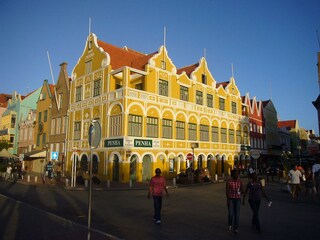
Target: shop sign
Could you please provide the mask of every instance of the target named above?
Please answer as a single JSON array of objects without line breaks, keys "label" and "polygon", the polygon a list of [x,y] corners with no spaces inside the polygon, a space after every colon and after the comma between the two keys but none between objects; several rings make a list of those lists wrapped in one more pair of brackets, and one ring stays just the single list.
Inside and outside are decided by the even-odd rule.
[{"label": "shop sign", "polygon": [[104,147],[123,147],[123,139],[121,138],[119,139],[117,139],[105,140],[104,145]]},{"label": "shop sign", "polygon": [[241,150],[246,151],[250,151],[251,147],[248,145],[241,145]]},{"label": "shop sign", "polygon": [[152,148],[152,140],[140,139],[134,139],[134,147],[145,147]]}]

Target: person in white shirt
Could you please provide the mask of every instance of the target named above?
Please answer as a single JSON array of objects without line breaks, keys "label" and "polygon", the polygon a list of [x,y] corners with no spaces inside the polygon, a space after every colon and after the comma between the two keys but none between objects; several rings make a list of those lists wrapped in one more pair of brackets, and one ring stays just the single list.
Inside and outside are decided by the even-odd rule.
[{"label": "person in white shirt", "polygon": [[294,168],[289,171],[289,176],[291,180],[292,192],[292,196],[293,200],[297,200],[298,198],[299,193],[301,190],[300,186],[302,175],[302,173],[298,170],[298,166],[296,165],[295,164]]},{"label": "person in white shirt", "polygon": [[5,179],[6,181],[11,180],[12,180],[12,167],[10,161],[6,169],[6,174]]},{"label": "person in white shirt", "polygon": [[312,168],[312,172],[314,177],[315,183],[315,188],[317,195],[319,195],[320,177],[320,168],[319,159],[318,162],[313,165]]}]

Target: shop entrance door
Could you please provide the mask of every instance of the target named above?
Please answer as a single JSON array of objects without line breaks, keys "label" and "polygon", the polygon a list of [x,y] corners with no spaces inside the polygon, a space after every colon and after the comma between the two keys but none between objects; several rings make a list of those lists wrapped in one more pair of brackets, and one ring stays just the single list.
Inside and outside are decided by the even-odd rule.
[{"label": "shop entrance door", "polygon": [[151,159],[150,155],[147,155],[143,157],[142,168],[142,180],[144,181],[148,181],[150,180],[152,176],[151,169]]}]

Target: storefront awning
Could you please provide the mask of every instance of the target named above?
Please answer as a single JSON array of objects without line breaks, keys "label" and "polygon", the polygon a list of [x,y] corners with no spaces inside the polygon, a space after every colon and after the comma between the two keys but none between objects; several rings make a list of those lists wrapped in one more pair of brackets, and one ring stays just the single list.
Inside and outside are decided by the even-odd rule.
[{"label": "storefront awning", "polygon": [[29,160],[33,160],[41,158],[46,158],[46,151],[44,150],[35,150],[24,154],[24,160],[31,161]]}]

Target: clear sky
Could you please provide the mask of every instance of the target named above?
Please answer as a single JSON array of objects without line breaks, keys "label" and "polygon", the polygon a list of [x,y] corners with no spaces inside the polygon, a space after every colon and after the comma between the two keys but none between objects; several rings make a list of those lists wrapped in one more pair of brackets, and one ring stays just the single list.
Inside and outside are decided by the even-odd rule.
[{"label": "clear sky", "polygon": [[228,81],[232,74],[232,64],[236,83],[242,96],[249,92],[251,98],[256,96],[257,100],[272,100],[277,110],[279,120],[298,120],[301,128],[314,129],[318,135],[317,113],[312,103],[319,95],[319,88],[317,74],[317,53],[320,49],[316,31],[320,29],[320,0],[145,0],[12,0],[8,1],[0,0],[0,50],[1,54],[0,63],[0,93],[13,93],[14,90],[23,95],[41,86],[45,78],[52,82],[47,54],[49,51],[55,82],[58,76],[60,63],[67,62],[69,76],[82,53],[89,30],[89,18],[91,18],[91,29],[101,40],[120,47],[126,46],[145,53],[156,52],[163,43],[163,30],[166,26],[166,46],[170,57],[177,68],[196,63],[203,57],[205,49],[209,69],[217,82]]}]

